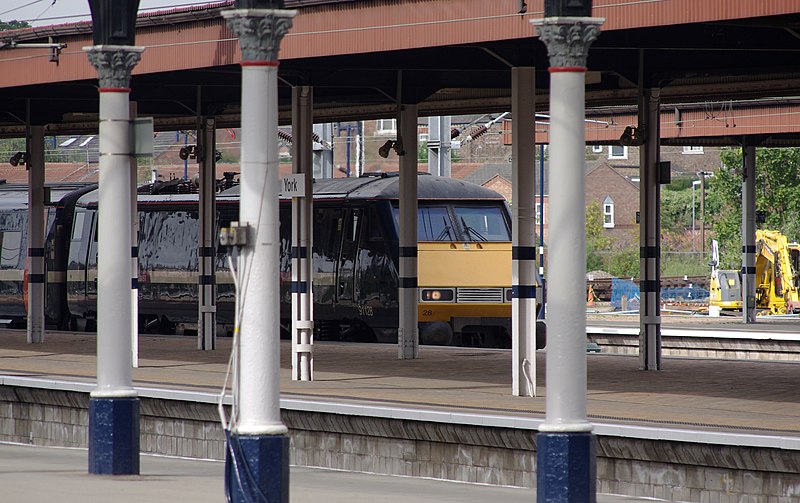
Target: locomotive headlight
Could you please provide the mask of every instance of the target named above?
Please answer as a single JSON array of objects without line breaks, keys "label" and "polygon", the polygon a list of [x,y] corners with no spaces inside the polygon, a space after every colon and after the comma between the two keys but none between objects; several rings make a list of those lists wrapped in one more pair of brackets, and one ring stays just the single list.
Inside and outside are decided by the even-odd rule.
[{"label": "locomotive headlight", "polygon": [[455,289],[421,289],[420,294],[420,302],[452,302],[455,297]]},{"label": "locomotive headlight", "polygon": [[512,292],[513,292],[512,288],[505,288],[504,291],[504,301],[507,302],[512,302],[513,295]]}]

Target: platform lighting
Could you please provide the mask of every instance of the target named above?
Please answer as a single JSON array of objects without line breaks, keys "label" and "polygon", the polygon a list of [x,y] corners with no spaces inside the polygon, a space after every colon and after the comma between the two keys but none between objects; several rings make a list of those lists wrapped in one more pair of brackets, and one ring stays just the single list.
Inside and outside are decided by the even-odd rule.
[{"label": "platform lighting", "polygon": [[197,156],[198,148],[194,145],[190,145],[181,148],[179,152],[179,156],[181,160],[186,160],[190,158],[194,160]]},{"label": "platform lighting", "polygon": [[378,154],[383,158],[387,158],[391,150],[393,150],[399,155],[405,155],[402,147],[402,143],[399,139],[397,140],[387,140],[378,150]]},{"label": "platform lighting", "polygon": [[135,41],[136,21],[139,4],[139,0],[89,0],[89,4],[93,23],[93,45],[102,45],[133,46]]},{"label": "platform lighting", "polygon": [[644,136],[643,131],[639,128],[631,126],[627,126],[620,137],[619,142],[622,146],[641,146],[644,142]]},{"label": "platform lighting", "polygon": [[12,156],[9,161],[10,164],[15,167],[19,165],[20,163],[27,164],[29,159],[29,154],[26,152],[18,152]]}]

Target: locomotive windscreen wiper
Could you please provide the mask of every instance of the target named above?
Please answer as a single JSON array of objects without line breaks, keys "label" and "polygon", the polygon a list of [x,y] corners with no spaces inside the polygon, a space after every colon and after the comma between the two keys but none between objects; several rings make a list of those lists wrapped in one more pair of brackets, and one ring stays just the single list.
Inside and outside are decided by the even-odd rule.
[{"label": "locomotive windscreen wiper", "polygon": [[443,241],[446,235],[448,237],[450,241],[454,241],[450,231],[451,227],[447,224],[447,220],[444,216],[442,217],[444,226],[443,229],[437,237],[436,240],[439,241]]},{"label": "locomotive windscreen wiper", "polygon": [[460,217],[463,228],[466,235],[474,237],[478,241],[487,241],[486,237],[482,236],[484,235],[467,224],[463,217]]}]

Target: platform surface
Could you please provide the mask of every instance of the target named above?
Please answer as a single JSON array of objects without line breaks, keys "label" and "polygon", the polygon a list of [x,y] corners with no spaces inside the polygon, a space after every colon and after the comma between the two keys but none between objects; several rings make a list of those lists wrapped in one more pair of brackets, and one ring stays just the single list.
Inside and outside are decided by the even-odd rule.
[{"label": "platform surface", "polygon": [[[757,362],[665,357],[661,371],[640,371],[638,357],[600,354],[588,354],[588,415],[593,423],[775,436],[800,439],[800,362]],[[289,342],[281,341],[281,397],[351,404],[368,404],[421,410],[446,411],[526,418],[544,418],[546,389],[545,374],[546,354],[541,350],[537,356],[536,398],[511,396],[511,353],[507,350],[484,350],[465,348],[420,347],[418,360],[398,360],[396,346],[379,344],[320,343],[314,344],[314,382],[291,381]],[[223,385],[232,340],[220,337],[217,351],[197,351],[195,337],[140,336],[140,361],[133,373],[135,386],[218,393]],[[95,334],[46,333],[44,344],[27,344],[24,331],[0,330],[0,376],[34,377],[89,383],[95,382]]]}]

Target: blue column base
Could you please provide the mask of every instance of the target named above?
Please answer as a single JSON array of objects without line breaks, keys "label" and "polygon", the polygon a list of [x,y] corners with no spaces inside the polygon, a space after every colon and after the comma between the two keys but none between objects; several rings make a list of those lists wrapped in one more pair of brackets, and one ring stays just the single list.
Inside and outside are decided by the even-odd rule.
[{"label": "blue column base", "polygon": [[579,502],[596,503],[596,445],[594,435],[589,432],[577,433],[540,433],[536,435],[537,454],[537,503],[560,503]]},{"label": "blue column base", "polygon": [[230,503],[249,503],[254,502],[289,503],[289,437],[285,435],[274,435],[252,436],[226,432],[227,444],[225,474],[225,490]]},{"label": "blue column base", "polygon": [[91,398],[89,405],[89,473],[104,475],[138,475],[140,471],[139,453],[140,449],[140,402],[138,398]]}]

